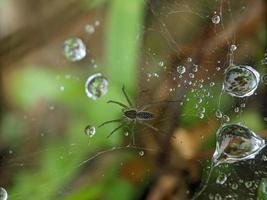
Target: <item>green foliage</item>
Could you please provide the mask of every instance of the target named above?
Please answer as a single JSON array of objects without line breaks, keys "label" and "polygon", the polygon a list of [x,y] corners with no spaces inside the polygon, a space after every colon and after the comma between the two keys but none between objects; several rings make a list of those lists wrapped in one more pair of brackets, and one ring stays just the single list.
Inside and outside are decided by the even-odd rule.
[{"label": "green foliage", "polygon": [[[31,107],[43,101],[48,102],[57,109],[61,107],[68,111],[65,121],[67,127],[65,133],[52,133],[56,135],[66,134],[61,138],[51,138],[43,141],[41,151],[36,154],[39,163],[34,169],[27,171],[21,171],[16,174],[16,178],[15,185],[9,190],[11,199],[43,200],[52,199],[58,196],[58,191],[61,191],[75,176],[82,169],[81,162],[91,156],[93,156],[99,151],[110,148],[121,143],[122,134],[118,133],[114,134],[110,139],[106,139],[106,136],[114,125],[99,129],[94,137],[90,140],[83,132],[85,126],[89,123],[93,125],[97,125],[104,121],[118,118],[120,108],[105,103],[109,99],[120,100],[124,100],[121,91],[122,84],[131,89],[136,85],[137,77],[138,50],[139,46],[137,37],[140,32],[143,16],[143,9],[144,5],[142,0],[131,1],[117,0],[113,0],[109,2],[109,13],[107,26],[106,44],[106,62],[104,74],[108,77],[110,85],[108,94],[96,101],[91,100],[86,97],[84,90],[84,86],[85,80],[77,81],[70,79],[65,79],[61,72],[48,67],[24,67],[14,73],[11,78],[11,88],[10,97],[15,100],[14,104],[19,108],[26,111]],[[90,184],[78,191],[68,193],[64,199],[70,200],[72,199],[79,200],[103,198],[114,200],[128,200],[129,196],[133,196],[133,187],[114,173],[111,173],[111,177],[99,179],[94,185]],[[4,129],[9,129],[16,120],[11,116],[6,116]],[[81,71],[77,70],[69,72],[65,70],[66,73],[86,73],[85,69]],[[104,1],[94,1],[92,5],[97,6],[101,5]],[[109,173],[112,166],[102,169]],[[64,91],[60,91],[60,86],[64,86]],[[118,194],[114,196],[114,192]]]}]

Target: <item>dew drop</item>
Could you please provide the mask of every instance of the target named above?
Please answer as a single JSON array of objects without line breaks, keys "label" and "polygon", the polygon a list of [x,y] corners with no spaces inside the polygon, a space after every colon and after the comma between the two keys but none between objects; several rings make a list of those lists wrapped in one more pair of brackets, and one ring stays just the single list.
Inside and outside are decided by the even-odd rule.
[{"label": "dew drop", "polygon": [[217,118],[220,118],[218,119],[222,118],[223,115],[221,111],[220,110],[216,110],[215,114]]},{"label": "dew drop", "polygon": [[73,37],[75,38],[70,38],[66,40],[65,41],[63,45],[63,50],[64,54],[67,59],[68,60],[73,62],[81,60],[86,56],[86,47],[82,40],[79,38]]},{"label": "dew drop", "polygon": [[263,78],[261,79],[264,84],[267,84],[267,74],[265,74],[261,77]]},{"label": "dew drop", "polygon": [[181,65],[180,65],[178,66],[177,67],[177,72],[181,75],[185,73],[186,71],[186,70],[185,66]]},{"label": "dew drop", "polygon": [[265,141],[248,128],[242,125],[238,124],[227,124],[219,128],[216,134],[216,149],[213,156],[213,162],[216,166],[221,163],[231,163],[243,160],[254,158],[257,154],[265,145]]},{"label": "dew drop", "polygon": [[100,73],[96,73],[98,74],[91,75],[87,80],[85,86],[85,91],[88,97],[94,100],[95,100],[106,94],[108,90],[108,82],[107,78]]},{"label": "dew drop", "polygon": [[89,34],[91,34],[95,32],[95,27],[93,25],[87,24],[85,27],[85,32]]},{"label": "dew drop", "polygon": [[211,21],[212,19],[212,23],[217,24],[221,23],[220,22],[220,16],[218,15],[214,15],[213,17],[212,15]]},{"label": "dew drop", "polygon": [[229,122],[230,120],[229,116],[227,115],[223,115],[223,121],[225,122]]},{"label": "dew drop", "polygon": [[140,156],[144,156],[144,151],[140,151],[139,154]]},{"label": "dew drop", "polygon": [[237,190],[238,188],[238,184],[237,183],[233,183],[231,186],[231,187],[233,190]]},{"label": "dew drop", "polygon": [[7,200],[8,199],[8,195],[6,190],[4,188],[0,187],[0,200]]},{"label": "dew drop", "polygon": [[192,73],[189,73],[189,77],[192,79],[196,76]]},{"label": "dew drop", "polygon": [[219,174],[216,180],[216,183],[219,184],[224,184],[225,183],[227,179],[227,175],[223,173]]},{"label": "dew drop", "polygon": [[223,90],[232,96],[241,98],[244,97],[250,96],[254,93],[258,86],[260,77],[259,73],[256,70],[249,66],[236,66],[232,65],[234,66],[229,67],[227,71],[225,72],[225,76],[223,86]]},{"label": "dew drop", "polygon": [[230,46],[230,51],[233,52],[237,49],[237,46],[233,44]]},{"label": "dew drop", "polygon": [[221,195],[217,193],[218,194],[215,194],[214,200],[222,200],[222,199]]},{"label": "dew drop", "polygon": [[94,126],[88,125],[87,127],[86,125],[85,131],[84,129],[85,134],[89,136],[89,137],[93,137],[94,136],[96,132],[96,128]]}]

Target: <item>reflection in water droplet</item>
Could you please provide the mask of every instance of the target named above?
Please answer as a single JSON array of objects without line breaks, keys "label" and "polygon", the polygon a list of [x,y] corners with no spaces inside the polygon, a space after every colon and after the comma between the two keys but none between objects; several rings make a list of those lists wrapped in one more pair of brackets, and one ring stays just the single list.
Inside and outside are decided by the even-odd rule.
[{"label": "reflection in water droplet", "polygon": [[257,88],[259,83],[260,77],[259,73],[256,70],[249,66],[236,66],[232,65],[234,66],[229,67],[225,73],[225,76],[223,86],[223,90],[229,94],[230,95],[236,97],[241,97],[239,98],[250,96],[254,93]]},{"label": "reflection in water droplet", "polygon": [[7,200],[8,199],[8,195],[6,190],[4,188],[0,187],[0,200]]},{"label": "reflection in water droplet", "polygon": [[177,67],[177,72],[181,75],[185,73],[186,71],[186,70],[185,66],[181,65],[180,65],[178,66]]},{"label": "reflection in water droplet", "polygon": [[220,22],[220,16],[219,15],[216,15],[212,16],[212,17],[211,21],[212,19],[212,23],[217,24],[221,23]]},{"label": "reflection in water droplet", "polygon": [[86,47],[82,40],[79,38],[70,38],[65,41],[63,45],[63,50],[64,54],[67,59],[68,60],[73,62],[81,60],[86,56]]},{"label": "reflection in water droplet", "polygon": [[254,158],[257,154],[265,145],[265,141],[248,128],[242,125],[238,124],[227,124],[219,128],[216,134],[216,149],[213,156],[213,162],[216,166],[221,163],[231,163],[243,160]]},{"label": "reflection in water droplet", "polygon": [[86,126],[85,130],[84,130],[86,135],[90,136],[88,137],[93,137],[94,136],[96,132],[96,128],[93,126],[90,125]]},{"label": "reflection in water droplet", "polygon": [[100,73],[98,73],[89,77],[86,82],[85,86],[85,90],[88,97],[94,100],[95,100],[106,94],[108,90],[108,82],[107,78]]}]

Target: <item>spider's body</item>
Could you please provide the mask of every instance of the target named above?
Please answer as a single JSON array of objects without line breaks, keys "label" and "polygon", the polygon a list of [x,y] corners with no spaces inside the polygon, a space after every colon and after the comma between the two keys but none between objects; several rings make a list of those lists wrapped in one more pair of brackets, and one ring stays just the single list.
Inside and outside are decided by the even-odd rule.
[{"label": "spider's body", "polygon": [[138,112],[137,113],[137,119],[140,120],[144,120],[142,121],[149,120],[153,120],[155,117],[154,113],[146,111],[140,111]]},{"label": "spider's body", "polygon": [[146,111],[139,111],[135,109],[131,108],[129,109],[127,109],[123,111],[123,116],[128,120],[133,121],[137,120],[135,121],[140,121],[151,120],[155,118],[153,113]]},{"label": "spider's body", "polygon": [[107,124],[116,122],[121,124],[118,127],[111,131],[109,135],[107,136],[109,137],[114,133],[120,129],[124,127],[129,125],[132,127],[132,131],[133,143],[134,145],[134,135],[133,130],[136,123],[138,123],[144,125],[149,128],[155,131],[159,130],[153,126],[152,125],[147,123],[146,121],[149,121],[155,119],[155,114],[146,110],[146,108],[152,104],[144,106],[140,109],[135,108],[131,102],[126,92],[124,87],[122,87],[122,91],[128,103],[128,105],[126,105],[120,102],[111,100],[106,103],[111,103],[116,104],[123,108],[122,111],[122,118],[113,120],[111,120],[104,122],[100,125],[97,127],[101,127]]}]

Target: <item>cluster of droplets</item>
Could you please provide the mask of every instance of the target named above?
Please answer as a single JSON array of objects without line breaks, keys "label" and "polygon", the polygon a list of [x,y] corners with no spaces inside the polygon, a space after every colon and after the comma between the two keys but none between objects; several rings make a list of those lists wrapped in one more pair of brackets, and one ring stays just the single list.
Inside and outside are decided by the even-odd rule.
[{"label": "cluster of droplets", "polygon": [[95,21],[94,24],[86,24],[84,30],[85,28],[85,32],[89,34],[93,34],[95,32],[96,26],[97,28],[100,24],[100,22],[99,21]]}]

